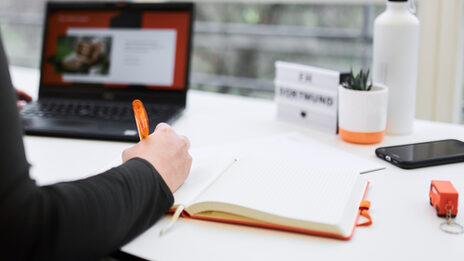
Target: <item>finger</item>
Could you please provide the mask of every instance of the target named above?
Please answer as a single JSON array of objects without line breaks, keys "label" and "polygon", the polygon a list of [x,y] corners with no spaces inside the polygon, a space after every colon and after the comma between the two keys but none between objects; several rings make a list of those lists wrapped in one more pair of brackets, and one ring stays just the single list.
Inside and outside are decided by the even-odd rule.
[{"label": "finger", "polygon": [[31,102],[32,101],[32,97],[25,92],[24,92],[20,90],[16,89],[16,94],[17,92],[18,98],[19,100],[23,100],[27,102]]},{"label": "finger", "polygon": [[18,109],[22,109],[24,106],[23,102],[19,101],[17,101],[17,105]]},{"label": "finger", "polygon": [[184,143],[187,149],[191,148],[190,147],[190,139],[189,141],[188,137],[184,136],[180,136],[181,139]]},{"label": "finger", "polygon": [[32,97],[30,96],[26,93],[22,91],[18,90],[16,90],[18,97],[19,100],[23,100],[27,102],[28,102],[32,101]]},{"label": "finger", "polygon": [[164,129],[168,129],[172,128],[166,123],[162,122],[158,124],[155,129],[155,133],[157,131],[160,131]]}]

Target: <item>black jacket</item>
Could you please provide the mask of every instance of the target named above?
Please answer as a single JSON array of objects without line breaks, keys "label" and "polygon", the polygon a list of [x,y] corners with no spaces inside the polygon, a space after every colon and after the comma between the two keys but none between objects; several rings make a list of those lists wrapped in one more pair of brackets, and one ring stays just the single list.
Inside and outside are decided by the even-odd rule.
[{"label": "black jacket", "polygon": [[173,196],[166,184],[151,164],[144,160],[136,158],[99,175],[82,180],[40,187],[29,177],[29,165],[25,156],[20,119],[16,105],[16,98],[11,82],[5,55],[0,37],[0,201],[0,260],[95,260],[116,250],[152,225],[173,203]]}]

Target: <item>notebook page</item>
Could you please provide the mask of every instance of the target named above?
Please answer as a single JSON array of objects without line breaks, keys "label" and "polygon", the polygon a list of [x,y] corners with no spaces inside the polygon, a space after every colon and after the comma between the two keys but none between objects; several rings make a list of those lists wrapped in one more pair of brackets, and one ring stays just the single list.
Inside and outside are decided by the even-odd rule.
[{"label": "notebook page", "polygon": [[[286,156],[283,154],[278,157],[264,156],[239,158],[239,160],[210,187],[197,198],[194,202],[220,202],[237,205],[288,218],[328,224],[341,224],[347,204],[352,204],[353,190],[360,176],[356,171],[343,169],[323,168],[313,167],[311,162]],[[356,205],[352,213],[357,213]]]},{"label": "notebook page", "polygon": [[[385,165],[379,163],[375,161],[371,161],[334,147],[294,132],[282,136],[283,142],[289,144],[287,148],[295,154],[297,153],[305,156],[307,160],[311,161],[313,166],[317,165],[318,167],[325,168],[328,166],[336,166],[342,168],[347,168],[354,169],[362,174],[383,169],[385,169]],[[299,144],[299,149],[295,146]]]},{"label": "notebook page", "polygon": [[374,163],[352,154],[330,146],[295,132],[290,132],[282,134],[262,137],[250,139],[228,144],[224,144],[192,150],[191,153],[193,160],[191,171],[189,176],[182,186],[174,193],[175,205],[182,204],[187,205],[207,187],[212,184],[233,159],[238,158],[254,157],[258,155],[265,159],[271,157],[279,157],[280,154],[290,156],[297,161],[310,162],[311,167],[324,169],[335,166],[345,169],[352,169],[359,173],[376,170],[384,168],[384,166],[375,162]]},{"label": "notebook page", "polygon": [[[241,141],[230,144],[223,144],[199,149],[195,152],[204,156],[214,156],[221,155],[221,157],[232,159],[235,158],[241,158],[249,156],[260,155],[264,156],[268,154],[272,155],[280,152],[290,153],[294,156],[302,157],[305,160],[311,161],[313,167],[318,167],[323,168],[334,165],[344,168],[354,169],[361,173],[368,172],[385,168],[386,166],[375,161],[370,161],[358,156],[310,138],[295,132],[289,132],[283,134],[254,138]],[[195,155],[193,155],[195,161]]]},{"label": "notebook page", "polygon": [[233,159],[222,157],[221,158],[215,157],[205,157],[201,156],[195,157],[194,153],[191,154],[193,159],[190,173],[188,177],[180,188],[174,193],[174,197],[175,201],[174,206],[182,204],[187,205],[198,195],[210,185],[210,184],[214,182],[217,177],[222,174],[227,167],[233,162]]}]

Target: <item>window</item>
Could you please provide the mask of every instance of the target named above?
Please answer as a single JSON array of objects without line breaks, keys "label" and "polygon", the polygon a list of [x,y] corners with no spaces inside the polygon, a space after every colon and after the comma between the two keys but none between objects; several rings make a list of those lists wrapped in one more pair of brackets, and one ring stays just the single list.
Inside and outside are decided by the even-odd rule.
[{"label": "window", "polygon": [[[236,3],[217,3],[199,2],[196,7],[196,17],[191,80],[192,88],[243,95],[250,95],[271,98],[273,94],[274,61],[281,60],[297,62],[344,71],[354,68],[369,67],[371,62],[373,18],[384,9],[383,4],[377,5],[346,4],[342,5],[324,4],[288,4],[258,3],[254,4]],[[3,0],[0,6],[0,21],[4,40],[11,64],[38,68],[40,57],[44,0]]]},{"label": "window", "polygon": [[44,8],[44,1],[7,0],[2,0],[0,4],[0,20],[2,36],[9,59],[10,64],[29,67],[38,67],[40,57],[40,53],[42,34],[42,24]]},{"label": "window", "polygon": [[197,88],[246,95],[255,95],[269,97],[273,96],[274,61],[279,60],[303,63],[343,71],[348,71],[352,68],[369,67],[371,63],[372,41],[372,26],[375,16],[384,9],[383,5],[363,5],[291,4],[275,4],[207,3],[198,5],[195,28],[193,70],[192,82]]}]

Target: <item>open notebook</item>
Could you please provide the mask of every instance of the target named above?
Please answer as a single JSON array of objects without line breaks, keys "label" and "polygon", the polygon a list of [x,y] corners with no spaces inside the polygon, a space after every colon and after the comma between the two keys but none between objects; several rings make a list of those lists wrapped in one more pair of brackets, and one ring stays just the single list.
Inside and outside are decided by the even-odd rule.
[{"label": "open notebook", "polygon": [[383,168],[378,165],[314,141],[295,133],[290,133],[221,147],[223,154],[214,153],[215,149],[204,150],[195,158],[191,174],[182,187],[174,194],[175,203],[171,210],[185,217],[264,227],[345,239],[349,239],[352,235],[360,213],[359,208],[369,184],[359,173]]}]

